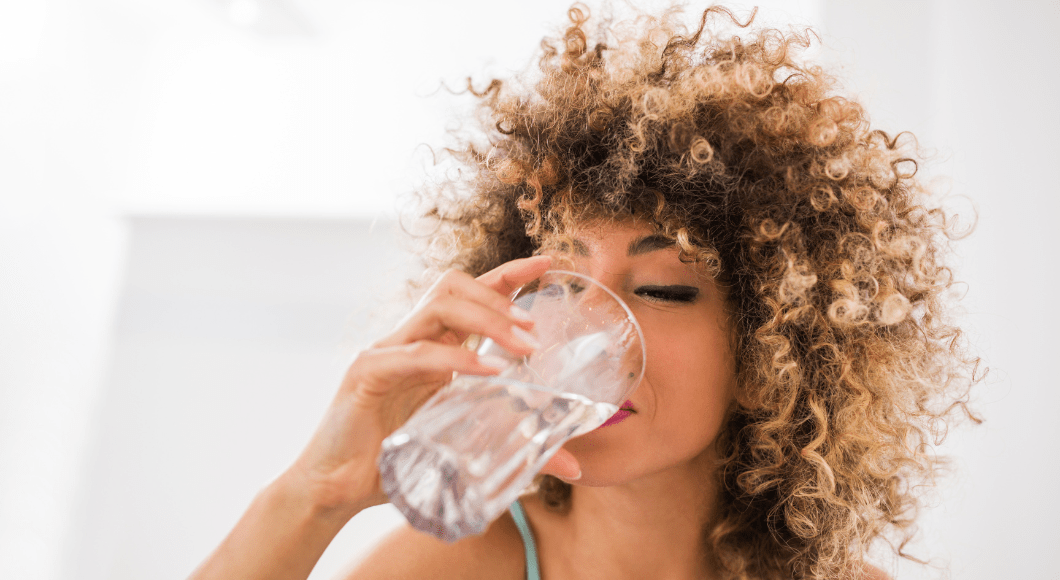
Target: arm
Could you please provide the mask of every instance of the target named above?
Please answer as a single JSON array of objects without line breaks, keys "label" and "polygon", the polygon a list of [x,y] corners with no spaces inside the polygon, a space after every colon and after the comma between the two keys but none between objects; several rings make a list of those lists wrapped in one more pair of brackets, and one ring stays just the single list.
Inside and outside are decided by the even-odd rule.
[{"label": "arm", "polygon": [[305,487],[289,481],[290,477],[282,476],[257,495],[240,520],[219,546],[191,576],[192,580],[231,578],[283,580],[307,578],[321,555],[347,521],[360,510],[354,507],[347,509],[325,509],[304,491]]},{"label": "arm", "polygon": [[[414,410],[456,373],[491,375],[500,371],[459,345],[471,333],[489,337],[513,353],[528,354],[532,349],[516,337],[512,328],[532,329],[532,323],[512,312],[507,295],[516,288],[540,275],[551,263],[545,256],[512,261],[476,279],[455,270],[444,275],[429,291],[413,311],[388,336],[360,354],[351,365],[313,438],[292,466],[257,496],[225,540],[191,576],[191,580],[247,579],[252,580],[306,579],[320,556],[348,520],[363,509],[388,501],[381,489],[376,461],[383,439],[405,422]],[[572,476],[577,473],[577,463],[563,456],[554,463],[563,463],[557,473]]]}]

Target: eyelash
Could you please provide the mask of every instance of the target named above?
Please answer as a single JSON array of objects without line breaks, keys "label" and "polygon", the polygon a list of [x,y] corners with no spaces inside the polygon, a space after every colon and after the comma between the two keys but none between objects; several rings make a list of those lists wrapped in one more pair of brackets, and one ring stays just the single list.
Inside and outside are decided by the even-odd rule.
[{"label": "eyelash", "polygon": [[[634,290],[635,294],[652,302],[667,302],[677,304],[689,304],[695,302],[699,294],[699,290],[694,288],[686,287],[645,286]],[[562,291],[559,285],[551,284],[542,290],[547,294],[555,294]],[[585,288],[578,284],[570,284],[570,290],[577,294]]]},{"label": "eyelash", "polygon": [[661,302],[682,303],[692,303],[698,298],[699,290],[691,289],[675,289],[668,287],[642,287],[635,290],[635,294],[651,301]]}]

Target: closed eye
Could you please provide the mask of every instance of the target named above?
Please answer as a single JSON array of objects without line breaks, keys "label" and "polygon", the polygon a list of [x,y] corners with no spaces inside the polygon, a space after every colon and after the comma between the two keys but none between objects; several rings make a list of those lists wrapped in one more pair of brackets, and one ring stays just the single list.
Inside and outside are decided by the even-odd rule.
[{"label": "closed eye", "polygon": [[633,292],[638,296],[652,302],[687,303],[695,302],[700,292],[699,288],[692,286],[675,285],[661,286],[648,285],[639,287]]}]

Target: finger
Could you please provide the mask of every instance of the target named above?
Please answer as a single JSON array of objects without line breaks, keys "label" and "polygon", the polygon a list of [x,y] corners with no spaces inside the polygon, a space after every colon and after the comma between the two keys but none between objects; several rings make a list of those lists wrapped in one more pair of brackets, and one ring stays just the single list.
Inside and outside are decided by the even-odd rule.
[{"label": "finger", "polygon": [[476,334],[490,338],[513,354],[527,355],[540,346],[532,335],[514,321],[511,314],[501,313],[478,303],[450,296],[442,296],[433,300],[427,305],[414,313],[403,326],[380,345],[387,346],[411,343],[423,340],[437,341],[446,333],[451,331],[463,335]]},{"label": "finger", "polygon": [[514,322],[528,328],[533,327],[533,322],[529,317],[528,313],[514,306],[509,298],[510,292],[502,293],[464,272],[457,270],[451,270],[445,274],[431,291],[436,295],[445,294],[474,301],[510,316]]},{"label": "finger", "polygon": [[453,373],[485,376],[497,374],[509,365],[509,361],[480,355],[463,348],[424,340],[402,345],[368,350],[361,353],[350,367],[349,375],[354,379],[351,383],[362,386],[366,394],[384,395],[404,384],[409,384],[408,379],[418,377],[435,377],[450,378]]},{"label": "finger", "polygon": [[539,277],[550,267],[552,257],[544,255],[510,261],[478,277],[477,280],[501,294],[507,296],[523,285]]},{"label": "finger", "polygon": [[[416,308],[399,323],[395,332],[375,343],[375,346],[393,346],[427,338],[450,342],[461,343],[470,334],[483,334],[480,329],[454,326],[447,326],[444,320],[440,326],[437,319],[432,317],[432,311],[437,309],[439,305],[450,305],[449,299],[455,298],[470,303],[475,303],[493,309],[499,315],[508,318],[508,325],[518,326],[529,331],[534,325],[528,313],[512,304],[507,295],[498,292],[462,271],[453,269],[448,271],[430,288]],[[452,341],[442,339],[442,333],[451,332],[456,338]],[[435,323],[428,326],[424,323]]]},{"label": "finger", "polygon": [[569,482],[578,480],[581,476],[580,464],[574,456],[564,448],[560,448],[549,460],[545,465],[540,472],[541,474],[552,475]]}]

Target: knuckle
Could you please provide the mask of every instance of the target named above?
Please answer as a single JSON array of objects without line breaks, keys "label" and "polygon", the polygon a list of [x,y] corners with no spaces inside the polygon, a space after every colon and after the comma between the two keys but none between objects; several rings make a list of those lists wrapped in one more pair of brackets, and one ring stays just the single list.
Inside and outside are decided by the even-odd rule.
[{"label": "knuckle", "polygon": [[350,370],[359,370],[369,365],[375,351],[374,347],[369,349],[363,350],[357,353],[354,357],[349,366]]},{"label": "knuckle", "polygon": [[439,284],[447,288],[460,283],[469,276],[464,272],[456,268],[449,268],[443,272],[439,279]]},{"label": "knuckle", "polygon": [[432,346],[428,341],[418,340],[403,346],[402,349],[406,355],[416,358],[421,358],[427,356],[432,350]]},{"label": "knuckle", "polygon": [[367,376],[371,375],[377,359],[377,351],[372,349],[368,349],[357,353],[349,365],[345,374],[344,384],[357,381]]},{"label": "knuckle", "polygon": [[424,303],[436,296],[450,293],[450,289],[454,284],[459,272],[456,268],[448,268],[436,276],[420,299],[421,303]]},{"label": "knuckle", "polygon": [[426,318],[435,317],[441,312],[445,310],[446,304],[448,300],[448,294],[432,293],[424,296],[414,309],[399,325],[401,327],[408,327],[422,324]]},{"label": "knuckle", "polygon": [[430,297],[425,304],[425,308],[432,313],[437,313],[445,311],[449,308],[454,298],[448,294],[438,294]]}]

